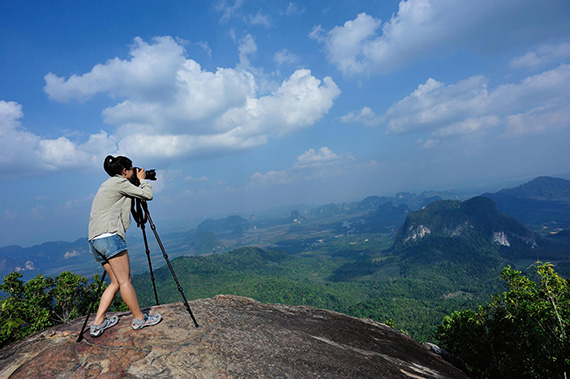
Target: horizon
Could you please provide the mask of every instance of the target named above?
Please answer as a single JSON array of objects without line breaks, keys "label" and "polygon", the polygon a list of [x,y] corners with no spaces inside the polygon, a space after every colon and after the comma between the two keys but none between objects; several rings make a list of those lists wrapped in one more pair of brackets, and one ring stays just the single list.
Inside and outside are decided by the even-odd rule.
[{"label": "horizon", "polygon": [[[160,225],[156,225],[159,235],[192,231],[204,221],[209,220],[219,220],[234,216],[248,217],[253,216],[286,217],[292,210],[309,209],[313,209],[330,204],[338,204],[338,205],[363,201],[368,197],[376,196],[397,197],[398,194],[405,193],[409,194],[420,195],[425,192],[448,193],[457,195],[457,200],[464,201],[482,195],[489,192],[497,192],[503,189],[511,188],[527,183],[539,177],[531,178],[514,178],[498,181],[503,184],[511,183],[512,187],[501,187],[494,183],[481,184],[478,186],[444,190],[427,190],[416,192],[404,191],[388,195],[377,195],[373,194],[357,199],[327,203],[317,204],[307,204],[303,203],[295,204],[285,204],[274,208],[266,209],[255,212],[251,211],[237,212],[205,216],[195,220],[191,224],[187,224],[183,227],[183,223],[192,220],[167,220],[165,228],[163,221],[159,220]],[[24,248],[34,247],[47,243],[72,243],[82,239],[88,239],[86,234],[73,240],[55,240],[43,241],[29,245],[20,245],[14,244],[10,245],[0,246],[0,249],[12,246],[18,246]],[[139,230],[135,227],[128,229],[126,237],[128,241],[134,241],[138,240],[140,236],[133,236]],[[543,175],[542,177],[562,178],[570,181],[570,172],[558,175]]]},{"label": "horizon", "polygon": [[516,8],[510,2],[417,0],[376,2],[364,1],[315,2],[235,0],[187,3],[165,3],[154,0],[114,2],[63,2],[56,5],[35,0],[0,3],[0,52],[0,182],[2,201],[0,208],[0,246],[32,246],[50,241],[75,241],[86,236],[91,202],[100,184],[108,177],[101,167],[106,155],[127,155],[135,166],[158,170],[158,181],[152,182],[155,198],[149,206],[160,232],[161,224],[197,223],[205,218],[257,212],[298,204],[323,204],[355,201],[370,196],[392,196],[399,192],[494,189],[521,184],[540,176],[570,177],[567,163],[570,159],[570,3],[551,0],[540,2],[521,0]]}]

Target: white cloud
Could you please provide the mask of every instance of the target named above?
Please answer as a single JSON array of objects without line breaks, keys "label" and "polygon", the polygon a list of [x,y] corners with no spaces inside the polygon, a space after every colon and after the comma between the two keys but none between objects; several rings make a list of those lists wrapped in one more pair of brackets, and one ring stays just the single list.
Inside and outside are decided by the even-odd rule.
[{"label": "white cloud", "polygon": [[24,116],[21,104],[0,100],[0,147],[2,151],[0,155],[0,169],[5,177],[28,175],[42,171],[63,168],[78,167],[102,161],[101,151],[115,151],[115,145],[109,141],[106,134],[92,135],[87,143],[83,145],[76,145],[66,138],[62,137],[55,139],[46,139],[25,130],[19,120]]},{"label": "white cloud", "polygon": [[88,73],[81,75],[73,75],[66,79],[49,72],[45,77],[46,84],[44,88],[50,99],[63,102],[74,99],[84,101],[99,93],[107,93],[113,97],[127,97],[139,101],[147,101],[160,98],[173,93],[176,84],[178,69],[185,64],[184,48],[171,37],[157,37],[153,39],[154,43],[148,44],[138,36],[129,50],[130,60],[122,60],[118,58],[110,59],[104,64],[98,64]]},{"label": "white cloud", "polygon": [[443,125],[447,125],[480,115],[488,106],[487,79],[482,76],[475,76],[451,85],[446,85],[431,78],[424,84],[419,85],[415,91],[389,108],[383,117],[387,122],[387,132],[392,133],[400,133],[438,129]]},{"label": "white cloud", "polygon": [[200,176],[202,177],[195,178],[191,176],[188,176],[184,178],[185,181],[192,182],[209,182],[210,179],[209,178],[205,176]]},{"label": "white cloud", "polygon": [[304,153],[298,156],[293,167],[298,168],[302,168],[315,167],[327,165],[338,162],[344,158],[332,152],[328,147],[322,147],[317,151],[310,149]]},{"label": "white cloud", "polygon": [[274,55],[274,61],[278,64],[276,65],[280,66],[287,63],[288,64],[293,64],[297,62],[299,58],[294,54],[290,52],[286,49],[283,49],[279,51]]},{"label": "white cloud", "polygon": [[438,128],[434,134],[435,136],[440,137],[447,137],[457,135],[462,135],[471,134],[482,130],[487,128],[496,127],[499,123],[499,118],[495,115],[490,115],[477,118],[470,118],[456,122],[444,127]]},{"label": "white cloud", "polygon": [[569,106],[556,110],[549,109],[544,107],[539,107],[520,114],[516,114],[507,116],[507,127],[505,133],[505,137],[512,138],[530,134],[538,134],[553,130],[557,130],[568,126],[570,122],[570,104]]},{"label": "white cloud", "polygon": [[251,184],[261,186],[290,183],[294,182],[327,177],[338,175],[351,166],[354,158],[350,153],[336,154],[327,147],[322,147],[318,150],[310,149],[298,156],[291,168],[285,170],[275,171],[270,171],[263,173],[256,172],[251,178]]},{"label": "white cloud", "polygon": [[392,106],[381,117],[387,128],[387,132],[396,134],[417,132],[430,133],[438,139],[457,135],[466,135],[501,126],[507,127],[506,135],[518,135],[553,130],[555,123],[557,129],[570,127],[570,118],[568,114],[568,88],[570,88],[570,65],[561,65],[556,68],[524,79],[518,84],[508,83],[493,89],[488,89],[488,80],[483,76],[474,76],[451,85],[447,85],[430,78],[409,95]]},{"label": "white cloud", "polygon": [[327,54],[328,59],[341,71],[346,74],[363,73],[367,70],[368,63],[366,58],[362,56],[363,52],[363,47],[366,46],[375,35],[376,31],[381,26],[381,21],[374,18],[364,13],[360,13],[355,20],[347,21],[343,26],[334,28],[326,34],[320,26],[317,27],[311,32],[310,37],[324,44]]},{"label": "white cloud", "polygon": [[555,45],[545,45],[540,47],[535,51],[530,51],[523,56],[512,59],[510,63],[511,68],[516,69],[537,69],[553,62],[559,62],[559,61],[570,57],[570,42],[566,42]]},{"label": "white cloud", "polygon": [[299,9],[296,3],[292,2],[289,2],[287,8],[285,12],[286,15],[289,16],[296,14],[303,13],[304,11]]},{"label": "white cloud", "polygon": [[258,172],[252,175],[251,182],[253,185],[262,186],[280,184],[284,184],[293,182],[297,180],[296,176],[289,171],[269,171],[263,174]]},{"label": "white cloud", "polygon": [[217,2],[216,6],[218,10],[224,14],[222,16],[219,22],[223,23],[227,22],[233,17],[237,14],[242,5],[245,0],[235,0],[232,5],[227,4],[230,3],[225,0],[221,0]]},{"label": "white cloud", "polygon": [[376,115],[374,111],[370,108],[365,106],[359,111],[350,112],[346,115],[341,117],[341,121],[345,123],[360,123],[366,126],[376,126],[381,125],[382,119]]},{"label": "white cloud", "polygon": [[250,55],[254,55],[257,51],[257,46],[253,37],[249,33],[240,40],[239,47],[239,63],[237,68],[243,70],[248,70],[251,68],[249,58]]},{"label": "white cloud", "polygon": [[541,2],[530,0],[521,0],[514,6],[509,2],[499,2],[492,0],[405,0],[400,2],[398,12],[382,24],[381,20],[365,13],[358,14],[356,18],[328,31],[317,25],[309,35],[323,45],[328,60],[345,75],[369,75],[375,73],[385,74],[405,66],[418,59],[452,53],[461,47],[476,52],[500,48],[504,49],[521,42],[545,38],[558,38],[568,32],[569,27],[562,22],[553,22],[553,18],[561,18],[566,10],[564,5],[559,2],[548,0]]},{"label": "white cloud", "polygon": [[267,28],[271,27],[272,23],[270,17],[267,15],[262,14],[259,10],[255,16],[249,16],[248,19],[250,24],[253,25],[261,25]]},{"label": "white cloud", "polygon": [[245,0],[236,0],[232,2],[225,0],[219,0],[216,5],[217,10],[222,13],[222,17],[220,19],[220,23],[226,23],[235,18],[242,21],[247,24],[255,26],[260,25],[268,28],[272,26],[272,22],[270,16],[263,14],[259,9],[255,15],[247,15],[242,9]]},{"label": "white cloud", "polygon": [[44,155],[49,157],[53,165],[62,166],[69,156],[84,153],[96,144],[108,144],[111,140],[122,154],[136,152],[139,158],[144,155],[155,158],[167,158],[227,152],[254,147],[265,143],[272,137],[286,135],[314,124],[327,113],[341,92],[329,76],[321,80],[314,77],[309,70],[297,70],[266,96],[257,96],[258,86],[255,73],[249,70],[249,57],[256,52],[257,46],[249,34],[240,41],[239,50],[241,69],[219,68],[214,72],[203,70],[197,62],[184,56],[184,48],[170,37],[159,37],[148,43],[136,37],[128,61],[116,58],[95,66],[90,72],[65,78],[59,77],[51,73],[46,76],[45,90],[51,99],[58,101],[86,100],[97,94],[105,94],[118,101],[116,105],[104,109],[102,113],[105,123],[115,126],[117,130],[109,136],[95,135],[85,144],[75,144],[64,138],[43,142],[41,148]]},{"label": "white cloud", "polygon": [[211,58],[212,54],[212,51],[209,45],[206,41],[200,41],[196,43],[201,49],[205,51],[210,58]]},{"label": "white cloud", "polygon": [[5,175],[18,174],[18,171],[37,166],[36,157],[34,151],[41,138],[25,130],[22,126],[20,120],[23,116],[22,106],[15,102],[9,102],[0,100],[0,145],[2,151],[0,155],[0,164],[1,170]]}]

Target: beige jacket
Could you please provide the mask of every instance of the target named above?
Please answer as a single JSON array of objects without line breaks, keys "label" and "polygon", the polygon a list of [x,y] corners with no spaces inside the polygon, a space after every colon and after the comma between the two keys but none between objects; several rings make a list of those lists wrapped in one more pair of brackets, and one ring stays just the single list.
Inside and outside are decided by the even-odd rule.
[{"label": "beige jacket", "polygon": [[140,180],[141,184],[138,188],[128,180],[120,175],[117,175],[106,180],[100,187],[93,201],[89,221],[88,239],[89,241],[101,234],[106,233],[115,233],[119,235],[124,239],[126,231],[130,225],[130,214],[132,199],[133,197],[145,200],[152,200],[153,196],[152,188],[150,184],[147,180]]}]

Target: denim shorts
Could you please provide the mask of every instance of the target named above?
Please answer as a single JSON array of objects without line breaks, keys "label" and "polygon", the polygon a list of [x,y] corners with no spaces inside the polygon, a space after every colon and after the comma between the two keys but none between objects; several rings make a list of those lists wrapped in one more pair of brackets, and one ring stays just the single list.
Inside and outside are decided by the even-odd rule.
[{"label": "denim shorts", "polygon": [[118,235],[114,235],[107,237],[94,239],[89,242],[89,247],[90,251],[93,255],[96,261],[101,264],[107,263],[109,259],[113,257],[122,252],[127,250],[127,245],[123,238]]}]

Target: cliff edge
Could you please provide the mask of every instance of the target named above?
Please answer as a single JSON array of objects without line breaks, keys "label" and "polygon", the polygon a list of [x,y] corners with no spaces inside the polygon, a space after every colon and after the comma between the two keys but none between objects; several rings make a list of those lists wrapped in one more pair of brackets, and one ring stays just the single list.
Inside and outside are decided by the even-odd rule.
[{"label": "cliff edge", "polygon": [[82,342],[76,342],[84,317],[36,334],[24,340],[0,350],[0,378],[92,378],[96,377],[155,378],[254,378],[281,377],[304,378],[308,377],[349,378],[467,378],[462,372],[406,335],[383,324],[313,307],[260,303],[251,299],[237,296],[220,295],[213,298],[191,301],[190,305],[200,327],[195,327],[182,303],[151,307],[151,313],[161,313],[164,319],[159,325],[136,331],[132,330],[130,313],[116,313],[121,317],[117,326],[107,330],[100,338],[91,338],[87,332]]}]

